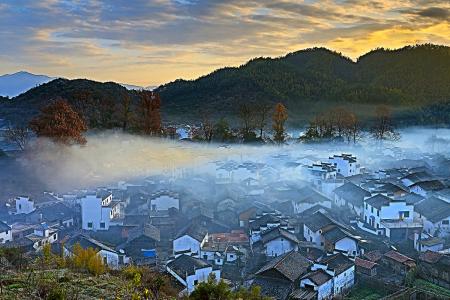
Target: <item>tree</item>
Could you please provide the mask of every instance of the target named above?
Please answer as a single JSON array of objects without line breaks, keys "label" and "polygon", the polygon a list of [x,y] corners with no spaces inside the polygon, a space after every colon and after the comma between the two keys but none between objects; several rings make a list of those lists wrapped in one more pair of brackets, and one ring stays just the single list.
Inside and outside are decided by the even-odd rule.
[{"label": "tree", "polygon": [[274,136],[274,141],[280,144],[284,142],[285,140],[285,123],[288,118],[287,110],[285,106],[281,103],[277,103],[275,106],[274,113],[272,118],[273,122]]},{"label": "tree", "polygon": [[155,136],[160,136],[162,131],[161,118],[160,114],[161,102],[160,98],[158,94],[154,92],[146,90],[142,90],[137,93],[140,99],[139,105],[141,114],[140,127],[144,134]]},{"label": "tree", "polygon": [[120,114],[120,119],[122,123],[122,130],[124,130],[125,131],[128,127],[131,117],[131,112],[132,114],[131,107],[131,102],[132,104],[131,98],[128,93],[123,93],[123,95],[121,99],[119,110]]},{"label": "tree", "polygon": [[239,115],[238,115],[241,122],[241,131],[243,138],[244,142],[247,142],[252,141],[255,139],[256,135],[254,132],[255,126],[255,114],[254,107],[247,103],[243,103],[245,104],[240,105],[239,111]]},{"label": "tree", "polygon": [[263,139],[263,133],[265,128],[267,124],[267,119],[269,118],[269,114],[272,108],[268,103],[261,103],[257,105],[256,110],[257,114],[256,119],[256,125],[260,132],[260,138]]},{"label": "tree", "polygon": [[29,142],[31,133],[29,128],[21,126],[15,127],[10,126],[5,130],[3,135],[6,140],[7,141],[16,145],[19,149],[23,151],[27,146]]},{"label": "tree", "polygon": [[391,112],[391,108],[385,105],[380,105],[376,107],[375,114],[375,118],[374,123],[371,129],[371,133],[373,138],[378,141],[389,140],[397,140],[400,138],[400,134],[396,131],[392,123]]},{"label": "tree", "polygon": [[66,100],[60,98],[53,103],[50,104],[41,109],[41,114],[32,120],[29,125],[31,129],[35,132],[38,137],[47,137],[55,142],[69,145],[70,144],[85,144],[86,140],[83,136],[83,132],[87,131],[87,127],[84,121],[77,112],[76,113]]},{"label": "tree", "polygon": [[218,141],[222,142],[226,142],[231,140],[234,138],[229,125],[226,119],[222,118],[214,125],[214,138]]},{"label": "tree", "polygon": [[210,112],[206,110],[203,110],[201,113],[202,117],[201,130],[203,135],[203,139],[209,143],[212,140],[214,132],[214,125],[210,117]]},{"label": "tree", "polygon": [[361,138],[362,134],[361,126],[357,117],[354,113],[348,113],[345,117],[343,123],[343,135],[347,140],[349,144],[352,140],[354,144]]}]

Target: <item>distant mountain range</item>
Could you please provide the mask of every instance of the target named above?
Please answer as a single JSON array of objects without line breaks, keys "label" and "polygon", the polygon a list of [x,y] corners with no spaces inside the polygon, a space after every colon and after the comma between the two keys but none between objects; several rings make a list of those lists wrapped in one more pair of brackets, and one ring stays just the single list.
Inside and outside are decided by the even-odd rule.
[{"label": "distant mountain range", "polygon": [[[223,117],[235,121],[240,104],[252,102],[283,103],[287,106],[290,125],[303,125],[320,112],[338,106],[344,106],[357,113],[363,122],[370,119],[373,115],[374,107],[379,104],[388,104],[392,106],[398,121],[406,123],[431,123],[431,120],[420,115],[425,107],[439,107],[438,111],[445,116],[450,106],[450,47],[426,44],[417,46],[410,46],[395,50],[377,49],[359,57],[356,62],[340,54],[324,48],[315,48],[298,51],[279,58],[256,58],[241,66],[223,68],[195,80],[177,80],[154,89],[161,94],[163,116],[166,121],[177,122],[185,122],[200,121],[202,112],[207,111],[214,120]],[[128,93],[137,102],[136,91],[126,89],[122,85],[111,82],[103,83],[82,79],[74,80],[58,79],[36,87],[8,101],[0,101],[0,114],[9,119],[19,119],[25,121],[39,112],[39,109],[51,100],[59,96],[74,102],[80,91],[88,91],[101,101],[120,103],[122,93]],[[450,123],[450,112],[446,120]]]},{"label": "distant mountain range", "polygon": [[11,74],[0,75],[0,96],[14,97],[32,88],[48,82],[56,78],[43,75],[38,75],[23,71]]},{"label": "distant mountain range", "polygon": [[[45,75],[39,75],[33,74],[29,72],[24,71],[20,71],[15,73],[2,75],[0,77],[0,96],[13,98],[33,88],[56,79],[57,77],[52,77]],[[144,89],[151,90],[155,88],[154,86],[145,87],[133,85],[118,83],[121,85],[130,90],[139,90]]]}]

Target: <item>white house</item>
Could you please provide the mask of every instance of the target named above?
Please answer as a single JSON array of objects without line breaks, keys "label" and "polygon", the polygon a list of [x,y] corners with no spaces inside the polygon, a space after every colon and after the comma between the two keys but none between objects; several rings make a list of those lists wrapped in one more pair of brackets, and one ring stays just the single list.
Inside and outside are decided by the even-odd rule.
[{"label": "white house", "polygon": [[16,214],[28,214],[34,211],[35,209],[34,205],[34,201],[27,197],[20,196],[15,199],[16,209]]},{"label": "white house", "polygon": [[372,193],[350,182],[348,182],[334,190],[334,195],[335,205],[339,207],[343,207],[345,209],[349,209],[354,214],[358,216],[363,216],[363,211],[364,201],[365,197],[370,197]]},{"label": "white house", "polygon": [[262,233],[261,237],[261,241],[263,246],[265,255],[268,257],[276,257],[284,254],[294,250],[298,252],[298,245],[299,241],[295,235],[293,231],[289,231],[280,227],[274,227]]},{"label": "white house", "polygon": [[356,175],[360,174],[360,167],[355,156],[353,156],[350,154],[343,154],[339,155],[335,155],[331,157],[329,157],[329,162],[335,166],[337,173],[343,175],[341,176],[347,177]]},{"label": "white house", "polygon": [[193,256],[199,258],[201,254],[201,249],[208,240],[208,233],[206,229],[200,226],[190,225],[182,230],[173,241],[173,253],[175,257],[185,254]]},{"label": "white house", "polygon": [[82,230],[91,230],[95,231],[100,230],[108,230],[112,219],[120,217],[120,203],[117,201],[113,201],[111,193],[106,192],[104,193],[99,193],[95,195],[87,195],[81,199],[81,212]]},{"label": "white house", "polygon": [[437,237],[433,237],[433,236],[425,232],[421,232],[423,233],[414,233],[414,248],[419,252],[424,252],[429,251],[438,252],[442,250],[443,250],[445,241],[441,238]]},{"label": "white house", "polygon": [[150,201],[149,206],[152,211],[166,211],[170,209],[168,208],[176,208],[178,211],[180,207],[180,202],[178,194],[166,190],[162,190],[152,194],[149,200]]},{"label": "white house", "polygon": [[354,262],[349,259],[340,253],[339,253],[334,255],[326,257],[321,260],[313,265],[310,269],[313,271],[321,269],[327,273],[332,276],[333,285],[332,292],[332,296],[340,295],[351,288],[355,282],[355,267]]},{"label": "white house", "polygon": [[337,226],[330,228],[325,229],[327,230],[322,230],[322,235],[324,243],[324,247],[327,252],[332,253],[341,253],[346,256],[353,257],[360,256],[362,250],[359,246],[359,239],[343,229]]},{"label": "white house", "polygon": [[64,245],[64,255],[68,256],[72,256],[74,253],[74,248],[76,244],[82,247],[80,248],[86,249],[90,248],[94,249],[97,253],[102,259],[103,263],[113,269],[117,269],[119,266],[119,253],[113,249],[107,246],[92,238],[82,235],[78,235],[69,239]]},{"label": "white house", "polygon": [[319,247],[324,248],[325,243],[322,236],[323,229],[334,227],[335,223],[328,217],[324,214],[320,212],[317,212],[307,218],[304,222],[304,227],[303,231],[305,240],[314,244]]},{"label": "white house", "polygon": [[364,222],[366,226],[359,225],[361,228],[378,235],[384,235],[392,240],[398,240],[405,239],[408,233],[408,229],[419,228],[422,226],[422,222],[418,219],[414,219],[414,210],[413,205],[408,205],[404,199],[397,199],[395,200],[382,194],[377,194],[377,195],[364,199]]},{"label": "white house", "polygon": [[36,251],[40,251],[45,245],[55,243],[58,239],[58,230],[55,228],[49,227],[46,223],[42,223],[35,227],[33,233],[30,234],[25,237],[27,238],[33,242],[33,247]]},{"label": "white house", "polygon": [[450,236],[450,203],[436,197],[430,197],[422,201],[415,205],[414,209],[416,217],[420,218],[423,222],[423,230],[429,234],[440,237],[445,237]]},{"label": "white house", "polygon": [[214,276],[217,281],[219,281],[221,277],[221,271],[214,269],[212,265],[209,264],[205,261],[198,258],[193,257],[186,255],[180,255],[166,265],[166,271],[170,274],[182,284],[186,288],[184,292],[188,295],[193,292],[197,284],[202,282],[206,282],[211,275]]},{"label": "white house", "polygon": [[12,236],[12,231],[10,226],[9,226],[5,223],[0,221],[0,244],[3,243],[14,240],[13,239]]},{"label": "white house", "polygon": [[328,198],[320,193],[309,187],[304,187],[297,191],[295,191],[296,195],[295,200],[292,200],[292,204],[294,209],[294,213],[299,214],[308,209],[316,205],[320,205],[326,208],[331,208],[332,203],[331,199]]},{"label": "white house", "polygon": [[325,271],[321,269],[318,269],[309,273],[308,273],[301,278],[300,283],[300,288],[308,290],[312,290],[317,292],[317,299],[319,300],[326,299],[330,299],[333,294],[333,277]]},{"label": "white house", "polygon": [[261,215],[257,215],[256,217],[249,220],[249,227],[250,243],[252,244],[260,240],[261,240],[261,236],[263,232],[268,230],[268,229],[276,227],[280,227],[284,229],[288,229],[288,224],[285,220],[281,215],[274,212],[269,213],[264,213]]}]

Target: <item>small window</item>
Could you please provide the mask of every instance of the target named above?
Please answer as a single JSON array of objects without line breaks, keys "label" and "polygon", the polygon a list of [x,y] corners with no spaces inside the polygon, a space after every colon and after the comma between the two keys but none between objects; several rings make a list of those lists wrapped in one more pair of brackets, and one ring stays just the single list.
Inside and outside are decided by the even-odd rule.
[{"label": "small window", "polygon": [[92,222],[88,222],[87,225],[88,228],[93,228],[93,223]]},{"label": "small window", "polygon": [[19,209],[23,208],[22,207],[20,203],[19,205]]},{"label": "small window", "polygon": [[56,239],[57,235],[56,236],[56,232],[53,236],[54,239]]},{"label": "small window", "polygon": [[194,280],[194,285],[197,285],[198,284],[198,280]]},{"label": "small window", "polygon": [[105,228],[105,222],[101,222],[100,224],[100,228]]},{"label": "small window", "polygon": [[450,224],[450,220],[443,220],[442,223],[444,225],[449,225]]}]

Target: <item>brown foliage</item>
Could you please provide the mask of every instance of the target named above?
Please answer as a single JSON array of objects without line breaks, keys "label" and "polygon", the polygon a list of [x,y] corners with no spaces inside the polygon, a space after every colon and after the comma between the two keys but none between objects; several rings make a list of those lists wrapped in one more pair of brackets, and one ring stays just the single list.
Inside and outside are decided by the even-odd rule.
[{"label": "brown foliage", "polygon": [[161,102],[159,94],[154,92],[145,90],[138,91],[138,94],[140,99],[139,106],[141,115],[140,126],[144,134],[152,135],[157,136],[161,135],[162,128],[161,123],[161,118],[160,114]]},{"label": "brown foliage", "polygon": [[275,132],[274,137],[275,142],[280,143],[284,142],[285,138],[285,130],[284,125],[288,117],[287,110],[285,106],[281,103],[276,103],[274,113],[272,118],[273,120],[273,128]]},{"label": "brown foliage", "polygon": [[65,99],[59,99],[41,109],[41,114],[35,118],[30,123],[30,128],[40,137],[47,137],[58,143],[67,144],[85,144],[86,140],[82,134],[87,131],[87,127],[84,121],[80,116],[69,104]]}]

